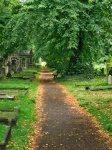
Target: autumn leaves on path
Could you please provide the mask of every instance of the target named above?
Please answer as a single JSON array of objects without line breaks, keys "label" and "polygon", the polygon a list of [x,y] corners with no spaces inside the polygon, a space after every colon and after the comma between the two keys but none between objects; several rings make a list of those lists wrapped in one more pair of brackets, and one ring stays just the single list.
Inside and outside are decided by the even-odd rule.
[{"label": "autumn leaves on path", "polygon": [[[39,91],[39,96],[38,100],[37,105],[40,105],[39,111],[38,134],[36,141],[36,146],[35,150],[111,150],[112,148],[112,144],[108,137],[103,133],[101,131],[98,125],[91,116],[84,112],[78,105],[76,101],[73,96],[72,96],[68,93],[67,92],[64,87],[54,82],[53,81],[53,76],[48,74],[49,73],[43,72],[46,70],[44,70],[41,75],[40,80],[42,81],[43,79],[43,82],[40,82]],[[45,81],[49,80],[53,82],[44,82]]]}]

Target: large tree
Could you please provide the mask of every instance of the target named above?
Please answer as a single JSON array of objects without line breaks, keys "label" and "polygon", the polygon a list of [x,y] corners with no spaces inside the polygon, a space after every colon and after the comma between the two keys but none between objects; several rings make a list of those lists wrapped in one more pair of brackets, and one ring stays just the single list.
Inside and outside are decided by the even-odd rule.
[{"label": "large tree", "polygon": [[[0,54],[3,54],[1,55],[5,54],[5,48],[6,50],[5,44],[6,44],[4,40],[5,40],[5,36],[3,35],[7,35],[7,34],[9,31],[9,27],[7,25],[9,21],[10,21],[13,16],[14,15],[18,13],[20,8],[21,8],[21,5],[19,0],[9,0],[11,1],[7,0],[1,0],[0,3]],[[5,29],[7,29],[7,32],[5,32]],[[10,39],[10,34],[8,36]],[[10,47],[10,44],[7,46]],[[6,39],[7,41],[8,43],[8,39]]]},{"label": "large tree", "polygon": [[94,61],[95,61],[104,55],[106,51],[105,46],[110,46],[108,42],[110,41],[111,37],[107,38],[112,33],[111,26],[112,22],[111,7],[111,3],[108,1],[97,1],[95,0],[91,1],[75,0],[77,1],[69,0],[71,1],[66,0],[60,1],[49,1],[41,0],[43,1],[37,3],[38,8],[37,9],[38,14],[37,25],[39,28],[37,29],[38,37],[41,42],[37,43],[38,51],[38,52],[42,54],[44,58],[48,61],[50,65],[52,64],[57,65],[60,69],[68,66],[69,63],[74,65],[73,66],[78,62],[76,61],[80,61],[84,64],[90,64]]},{"label": "large tree", "polygon": [[20,8],[21,7],[20,2],[19,0],[1,0],[0,3],[0,54],[6,53],[5,52],[5,46],[4,48],[5,44],[2,44],[4,39],[3,37],[3,33],[5,29],[7,24],[12,17],[13,15],[18,13]]},{"label": "large tree", "polygon": [[77,62],[79,60],[83,63],[87,64],[92,63],[96,58],[100,57],[106,53],[106,48],[110,53],[111,49],[110,46],[111,42],[112,24],[111,18],[112,16],[112,12],[111,3],[107,0],[102,1],[100,0],[85,0],[87,1],[79,0],[40,0],[42,1],[36,0],[28,0],[24,3],[22,3],[22,8],[20,12],[12,16],[11,20],[7,23],[7,27],[4,31],[4,39],[3,43],[7,52],[9,52],[9,49],[20,50],[25,48],[32,47],[35,51],[35,56],[37,57],[41,56],[45,60],[46,60],[49,66],[54,66],[64,72],[73,64],[73,67]]}]

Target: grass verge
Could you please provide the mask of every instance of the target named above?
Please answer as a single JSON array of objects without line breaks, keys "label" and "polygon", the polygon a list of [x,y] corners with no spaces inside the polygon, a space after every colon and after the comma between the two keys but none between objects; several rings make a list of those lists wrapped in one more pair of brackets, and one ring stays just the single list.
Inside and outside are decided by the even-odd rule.
[{"label": "grass verge", "polygon": [[35,78],[32,82],[29,80],[11,79],[5,79],[1,81],[1,84],[5,84],[3,85],[7,88],[10,84],[11,89],[13,87],[29,87],[28,92],[26,95],[21,93],[22,92],[18,92],[16,95],[15,101],[11,101],[4,99],[6,100],[0,100],[0,109],[8,109],[16,107],[20,108],[19,109],[18,119],[16,124],[17,125],[13,126],[11,133],[11,137],[10,141],[9,141],[6,149],[9,150],[22,150],[28,147],[30,140],[30,136],[34,134],[34,130],[33,129],[32,124],[37,121],[36,116],[35,104],[37,97],[37,92],[38,86],[37,81]]},{"label": "grass verge", "polygon": [[96,118],[96,119],[102,126],[104,131],[109,133],[110,136],[112,136],[112,89],[108,90],[97,91],[93,91],[85,90],[86,85],[87,86],[94,87],[104,86],[108,86],[106,81],[106,77],[96,77],[92,79],[88,79],[82,76],[83,75],[80,75],[76,76],[69,76],[64,80],[59,82],[62,84],[67,88],[70,93],[74,95],[74,96],[77,100],[80,106],[81,107],[82,107]]},{"label": "grass verge", "polygon": [[4,142],[3,139],[4,141],[4,137],[6,130],[6,126],[4,124],[0,124],[0,142]]}]

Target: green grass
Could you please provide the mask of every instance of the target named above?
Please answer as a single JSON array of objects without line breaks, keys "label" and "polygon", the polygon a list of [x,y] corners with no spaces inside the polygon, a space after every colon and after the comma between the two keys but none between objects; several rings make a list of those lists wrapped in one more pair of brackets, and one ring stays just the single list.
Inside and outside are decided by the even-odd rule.
[{"label": "green grass", "polygon": [[13,74],[12,77],[17,77],[30,78],[34,78],[36,76],[34,75],[38,73],[36,72],[40,70],[40,67],[36,68],[37,67],[33,67],[31,68],[26,69],[21,72],[17,74]]},{"label": "green grass", "polygon": [[35,67],[31,67],[33,68],[29,68],[22,71],[24,72],[33,73],[37,73],[37,68]]},{"label": "green grass", "polygon": [[107,82],[106,81],[106,77],[96,77],[92,79],[88,79],[81,75],[77,75],[79,76],[70,76],[66,77],[66,80],[59,82],[61,83],[67,88],[70,93],[72,93],[77,100],[79,104],[80,107],[82,107],[96,118],[98,122],[102,125],[103,129],[111,135],[112,135],[112,89],[110,90],[97,91],[93,91],[85,90],[85,87],[89,85],[90,87],[91,88],[103,86],[108,86]]},{"label": "green grass", "polygon": [[9,87],[10,84],[10,87],[29,87],[28,92],[26,95],[19,92],[18,92],[16,96],[15,101],[11,101],[4,99],[6,100],[0,100],[0,109],[8,109],[16,107],[18,107],[20,111],[19,111],[18,115],[18,119],[15,127],[14,125],[11,132],[11,138],[8,145],[7,150],[21,150],[27,147],[28,147],[30,139],[28,137],[29,135],[33,135],[34,133],[32,125],[36,120],[37,122],[36,115],[35,116],[36,112],[35,104],[37,97],[37,90],[38,86],[37,81],[35,78],[32,82],[28,80],[12,79],[5,79],[1,81],[1,84],[4,84],[5,87]]},{"label": "green grass", "polygon": [[34,74],[26,72],[24,74],[23,72],[19,74],[13,74],[12,77],[25,77],[34,78],[36,76]]},{"label": "green grass", "polygon": [[0,111],[0,118],[6,118],[11,119],[15,117],[16,113],[12,111],[13,112],[4,112]]},{"label": "green grass", "polygon": [[[1,80],[0,83],[0,88],[28,88],[30,83],[30,81],[24,81],[19,79],[3,79],[5,80]],[[27,83],[29,82],[29,84]]]},{"label": "green grass", "polygon": [[[9,147],[6,149],[11,150],[16,149],[20,150],[26,147],[27,147],[29,140],[28,135],[33,134],[32,124],[35,120],[36,122],[36,118],[34,114],[35,114],[35,105],[36,97],[37,83],[32,83],[31,82],[29,91],[28,95],[19,94],[17,98],[17,103],[16,101],[17,105],[15,106],[20,108],[19,116],[17,122],[17,126],[15,126],[13,127],[11,139],[9,143]],[[14,106],[14,103],[11,104]],[[12,144],[13,143],[15,144]]]},{"label": "green grass", "polygon": [[[11,109],[15,107],[21,108],[20,107],[21,100],[19,99],[14,100],[16,101],[11,100],[13,101],[5,99],[4,100],[0,100],[0,109]],[[18,95],[17,96],[18,98]]]},{"label": "green grass", "polygon": [[6,130],[6,125],[2,124],[0,124],[0,142],[4,142],[3,139],[4,141],[4,137]]}]

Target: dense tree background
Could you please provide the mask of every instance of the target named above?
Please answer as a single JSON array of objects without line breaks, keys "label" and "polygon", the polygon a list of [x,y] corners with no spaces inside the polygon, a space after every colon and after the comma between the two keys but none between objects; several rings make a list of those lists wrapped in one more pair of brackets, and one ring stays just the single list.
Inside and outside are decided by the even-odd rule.
[{"label": "dense tree background", "polygon": [[32,48],[35,54],[35,58],[39,58],[41,56],[47,63],[49,67],[53,67],[59,70],[64,74],[67,72],[76,72],[80,71],[82,72],[87,71],[91,69],[94,62],[102,62],[109,57],[112,53],[112,3],[108,0],[46,0],[28,0],[24,2],[20,2],[17,0],[2,0],[0,6],[0,43],[1,53],[8,54],[16,50],[21,50]]},{"label": "dense tree background", "polygon": [[[17,14],[19,11],[20,6],[21,8],[20,3],[20,1],[18,0],[1,0],[0,3],[0,52],[1,54],[5,54],[6,49],[4,48],[7,48],[3,46],[5,46],[3,35],[4,37],[4,33],[3,33],[8,23],[14,14]],[[10,47],[10,45],[7,46]]]}]

